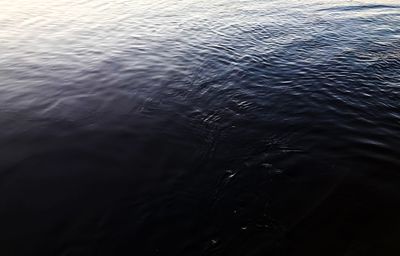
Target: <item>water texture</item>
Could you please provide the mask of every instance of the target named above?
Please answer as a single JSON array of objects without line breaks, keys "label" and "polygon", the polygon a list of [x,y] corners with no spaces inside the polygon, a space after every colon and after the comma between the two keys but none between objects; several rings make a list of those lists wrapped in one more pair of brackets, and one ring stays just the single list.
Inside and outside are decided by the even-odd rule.
[{"label": "water texture", "polygon": [[135,0],[131,1],[79,0],[0,0],[0,255],[227,255],[232,256],[285,255],[400,255],[400,2],[384,0],[212,0]]}]

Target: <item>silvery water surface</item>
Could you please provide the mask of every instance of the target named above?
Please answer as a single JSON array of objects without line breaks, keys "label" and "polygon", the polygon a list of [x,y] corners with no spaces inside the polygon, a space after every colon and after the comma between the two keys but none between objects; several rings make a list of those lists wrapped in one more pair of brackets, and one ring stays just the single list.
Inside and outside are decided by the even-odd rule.
[{"label": "silvery water surface", "polygon": [[130,1],[80,0],[0,0],[0,255],[250,255],[400,255],[400,5],[397,1],[379,0],[186,0],[134,0]]}]

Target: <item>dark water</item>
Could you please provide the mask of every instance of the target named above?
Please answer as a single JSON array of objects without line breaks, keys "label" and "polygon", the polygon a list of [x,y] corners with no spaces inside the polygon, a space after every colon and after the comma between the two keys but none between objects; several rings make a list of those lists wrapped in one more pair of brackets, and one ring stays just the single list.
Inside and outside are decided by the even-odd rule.
[{"label": "dark water", "polygon": [[400,255],[400,2],[385,0],[303,0],[163,0],[106,1],[102,0],[0,0],[0,255],[249,255]]}]

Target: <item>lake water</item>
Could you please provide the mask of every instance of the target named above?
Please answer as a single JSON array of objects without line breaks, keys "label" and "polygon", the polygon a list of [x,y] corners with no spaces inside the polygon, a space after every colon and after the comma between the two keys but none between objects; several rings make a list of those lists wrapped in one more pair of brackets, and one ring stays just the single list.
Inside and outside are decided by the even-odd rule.
[{"label": "lake water", "polygon": [[0,253],[5,256],[20,255],[194,255],[252,256],[265,255],[400,255],[400,2],[384,0],[134,0],[130,1],[80,0],[0,0]]}]

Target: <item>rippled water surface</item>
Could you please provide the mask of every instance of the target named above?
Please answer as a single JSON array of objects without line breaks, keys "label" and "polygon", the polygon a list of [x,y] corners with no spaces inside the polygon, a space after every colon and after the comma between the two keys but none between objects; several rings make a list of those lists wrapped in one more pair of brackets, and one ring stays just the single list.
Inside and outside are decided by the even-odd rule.
[{"label": "rippled water surface", "polygon": [[142,0],[123,1],[87,0],[0,0],[0,253],[5,256],[18,255],[247,255],[400,255],[400,2],[384,0]]}]

